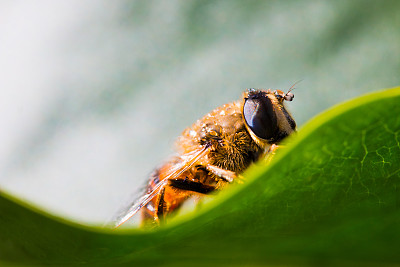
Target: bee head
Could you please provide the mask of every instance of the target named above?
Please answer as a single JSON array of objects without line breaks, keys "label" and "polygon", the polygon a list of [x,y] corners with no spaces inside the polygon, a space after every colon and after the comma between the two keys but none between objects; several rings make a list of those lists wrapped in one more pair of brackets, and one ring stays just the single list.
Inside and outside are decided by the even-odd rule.
[{"label": "bee head", "polygon": [[246,127],[255,142],[262,146],[266,144],[276,144],[295,130],[296,125],[292,117],[286,110],[283,104],[284,100],[288,101],[292,101],[294,97],[293,93],[289,92],[285,94],[285,93],[279,90],[272,91],[270,90],[263,90],[249,89],[245,94],[242,112]]}]

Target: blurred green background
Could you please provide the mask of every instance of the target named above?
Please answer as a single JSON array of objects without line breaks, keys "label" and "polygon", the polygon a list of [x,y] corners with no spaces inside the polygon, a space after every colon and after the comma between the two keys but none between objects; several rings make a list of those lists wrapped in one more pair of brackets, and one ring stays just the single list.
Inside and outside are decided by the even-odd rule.
[{"label": "blurred green background", "polygon": [[0,3],[0,65],[2,76],[0,83],[0,125],[1,129],[0,168],[0,187],[55,214],[88,224],[101,224],[110,218],[133,197],[137,195],[152,169],[173,153],[173,143],[182,130],[217,106],[239,99],[244,88],[270,88],[287,90],[297,81],[294,101],[287,104],[300,128],[310,118],[337,103],[371,91],[400,85],[400,1],[123,1],[42,1],[34,2],[24,1],[6,1]]}]

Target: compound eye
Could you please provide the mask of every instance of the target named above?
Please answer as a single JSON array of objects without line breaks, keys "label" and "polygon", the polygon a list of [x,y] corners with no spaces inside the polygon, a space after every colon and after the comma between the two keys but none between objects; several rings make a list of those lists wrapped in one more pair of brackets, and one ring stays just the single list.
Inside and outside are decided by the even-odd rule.
[{"label": "compound eye", "polygon": [[288,92],[285,96],[285,100],[288,101],[292,101],[294,98],[294,94],[290,92]]},{"label": "compound eye", "polygon": [[268,140],[273,139],[276,135],[278,130],[277,119],[271,101],[268,97],[262,96],[258,98],[252,98],[246,99],[244,104],[243,111],[244,118],[246,123],[252,132],[259,138]]}]

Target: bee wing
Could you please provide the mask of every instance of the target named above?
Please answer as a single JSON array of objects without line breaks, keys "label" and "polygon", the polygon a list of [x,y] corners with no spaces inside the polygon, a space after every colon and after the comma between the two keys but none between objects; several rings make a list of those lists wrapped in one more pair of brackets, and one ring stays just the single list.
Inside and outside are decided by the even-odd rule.
[{"label": "bee wing", "polygon": [[134,215],[143,207],[157,195],[162,188],[162,187],[168,183],[167,179],[164,179],[155,186],[152,191],[146,194],[141,197],[132,205],[119,216],[118,216],[116,220],[114,220],[114,228],[117,228],[128,220]]},{"label": "bee wing", "polygon": [[207,154],[209,150],[210,146],[206,145],[194,151],[181,156],[182,161],[169,170],[168,174],[158,183],[154,187],[152,191],[146,194],[140,198],[116,219],[115,222],[114,227],[117,228],[128,220],[155,197],[165,185],[167,185],[169,179],[173,179],[180,176],[184,172],[187,170],[201,158]]}]

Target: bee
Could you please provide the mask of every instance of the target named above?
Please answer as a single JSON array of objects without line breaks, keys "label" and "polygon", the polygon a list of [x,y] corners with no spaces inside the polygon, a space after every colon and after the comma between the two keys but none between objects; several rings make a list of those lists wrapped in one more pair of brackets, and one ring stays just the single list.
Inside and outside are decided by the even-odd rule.
[{"label": "bee", "polygon": [[240,181],[242,172],[248,168],[252,163],[274,151],[282,140],[296,130],[296,123],[285,107],[284,101],[293,101],[292,86],[286,94],[280,90],[263,90],[251,88],[244,92],[241,100],[226,104],[213,110],[184,131],[178,139],[176,145],[178,154],[165,163],[151,174],[146,193],[121,216],[115,222],[115,228],[121,225],[141,209],[142,215],[142,225],[149,226],[158,226],[172,213],[179,209],[186,200],[192,197],[201,197],[220,190],[228,184]]}]

